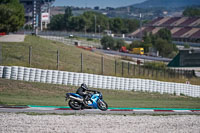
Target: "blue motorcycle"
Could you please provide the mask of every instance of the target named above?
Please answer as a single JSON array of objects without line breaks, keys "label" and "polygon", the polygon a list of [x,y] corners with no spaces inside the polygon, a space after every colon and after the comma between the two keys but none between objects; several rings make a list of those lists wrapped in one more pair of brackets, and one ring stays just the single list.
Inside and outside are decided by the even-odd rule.
[{"label": "blue motorcycle", "polygon": [[103,111],[106,111],[108,109],[108,105],[107,104],[103,99],[103,97],[101,93],[97,91],[92,92],[94,93],[89,93],[89,100],[85,100],[83,97],[78,94],[74,93],[66,93],[66,102],[69,98],[69,100],[68,104],[70,108],[74,110],[89,109],[99,109]]}]

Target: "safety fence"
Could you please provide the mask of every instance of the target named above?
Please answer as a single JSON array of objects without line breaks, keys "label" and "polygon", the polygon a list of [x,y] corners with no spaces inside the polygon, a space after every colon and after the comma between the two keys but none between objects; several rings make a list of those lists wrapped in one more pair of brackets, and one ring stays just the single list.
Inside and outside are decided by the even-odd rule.
[{"label": "safety fence", "polygon": [[49,70],[42,69],[32,68],[17,66],[0,66],[0,77],[2,78],[14,80],[21,80],[33,82],[38,82],[56,84],[71,85],[76,86],[80,86],[81,83],[86,83],[89,87],[96,88],[110,89],[117,90],[130,90],[148,92],[157,92],[162,94],[165,93],[177,95],[185,95],[193,97],[200,97],[200,86],[187,84],[179,83],[168,82],[164,82],[153,80],[142,79],[134,78],[126,78],[110,76],[106,76],[91,74],[83,73],[69,72],[65,71]]}]

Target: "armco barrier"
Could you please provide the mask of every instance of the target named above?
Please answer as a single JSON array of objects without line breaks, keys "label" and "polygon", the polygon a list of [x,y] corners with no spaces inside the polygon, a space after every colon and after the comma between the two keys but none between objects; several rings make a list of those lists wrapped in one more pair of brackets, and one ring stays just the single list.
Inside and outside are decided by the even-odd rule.
[{"label": "armco barrier", "polygon": [[96,75],[92,74],[82,73],[69,72],[53,70],[48,70],[40,69],[15,66],[9,67],[11,66],[0,66],[0,78],[3,78],[15,80],[21,80],[35,82],[58,84],[70,85],[79,86],[83,83],[86,83],[89,87],[98,88],[108,89],[119,90],[132,90],[137,91],[154,92],[158,92],[162,94],[166,93],[171,94],[181,95],[185,95],[193,97],[200,97],[200,86],[187,84],[179,83],[168,82],[164,82],[153,80],[144,79],[130,78],[117,77],[109,76]]}]

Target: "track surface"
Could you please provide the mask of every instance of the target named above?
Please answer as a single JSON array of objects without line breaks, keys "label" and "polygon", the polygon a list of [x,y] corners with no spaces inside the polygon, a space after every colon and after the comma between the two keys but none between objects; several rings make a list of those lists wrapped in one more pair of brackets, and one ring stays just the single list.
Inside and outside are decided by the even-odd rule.
[{"label": "track surface", "polygon": [[27,106],[0,106],[0,112],[9,112],[13,113],[24,112],[29,113],[27,112],[42,113],[47,113],[66,114],[200,114],[200,109],[174,109],[156,108],[110,108],[106,111],[102,111],[97,109],[93,109],[77,110],[72,110],[68,107],[50,106],[39,106],[29,105]]}]

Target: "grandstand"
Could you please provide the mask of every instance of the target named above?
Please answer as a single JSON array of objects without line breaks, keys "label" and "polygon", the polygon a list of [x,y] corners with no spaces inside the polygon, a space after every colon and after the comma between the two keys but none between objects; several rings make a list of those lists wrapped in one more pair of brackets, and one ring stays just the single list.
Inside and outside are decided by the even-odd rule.
[{"label": "grandstand", "polygon": [[179,41],[196,42],[200,43],[200,17],[158,17],[142,27],[129,35],[129,37],[134,38],[139,38],[144,35],[145,32],[152,32],[152,34],[156,34],[160,29],[165,28],[169,29],[171,31],[172,37],[174,41]]}]

